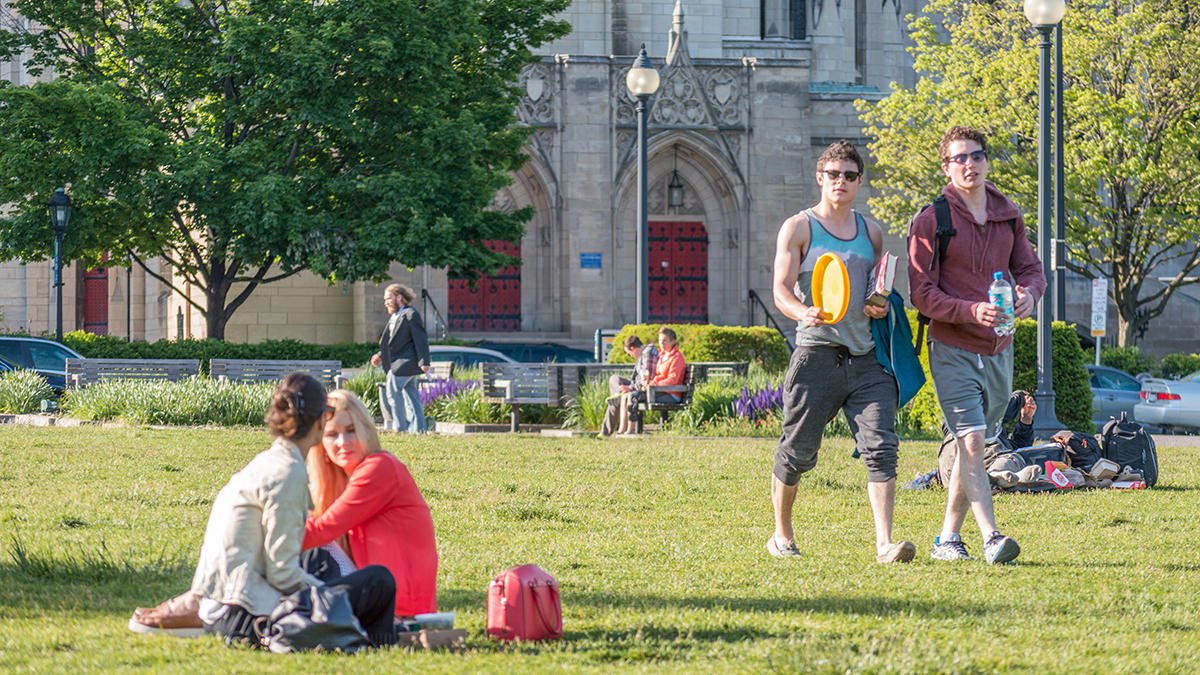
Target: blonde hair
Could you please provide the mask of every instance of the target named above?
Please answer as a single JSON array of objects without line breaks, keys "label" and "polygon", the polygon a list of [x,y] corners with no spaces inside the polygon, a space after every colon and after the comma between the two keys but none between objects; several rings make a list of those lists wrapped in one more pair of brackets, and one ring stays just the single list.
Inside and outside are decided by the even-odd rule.
[{"label": "blonde hair", "polygon": [[[348,477],[342,469],[330,461],[321,441],[308,452],[306,460],[309,480],[309,486],[314,507],[310,515],[317,517],[324,513],[344,491],[348,482]],[[327,404],[332,413],[345,412],[349,415],[365,452],[369,456],[382,450],[373,417],[360,399],[351,390],[339,389],[328,393]]]}]

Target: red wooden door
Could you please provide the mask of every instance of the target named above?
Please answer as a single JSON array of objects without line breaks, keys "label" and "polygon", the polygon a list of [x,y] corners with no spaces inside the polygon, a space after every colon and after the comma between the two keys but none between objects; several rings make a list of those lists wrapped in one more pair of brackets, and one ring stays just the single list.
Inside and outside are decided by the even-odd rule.
[{"label": "red wooden door", "polygon": [[657,323],[707,323],[707,259],[708,235],[702,222],[653,221],[649,223],[648,251],[649,321]]},{"label": "red wooden door", "polygon": [[[448,321],[451,330],[472,331],[515,331],[520,329],[521,317],[521,284],[520,265],[509,265],[491,276],[481,276],[473,288],[467,279],[458,277],[451,271],[449,281]],[[517,257],[520,253],[518,244],[501,241],[490,241],[485,243],[490,250]]]},{"label": "red wooden door", "polygon": [[108,268],[104,267],[89,269],[84,273],[83,286],[83,329],[87,332],[100,335],[108,335]]}]

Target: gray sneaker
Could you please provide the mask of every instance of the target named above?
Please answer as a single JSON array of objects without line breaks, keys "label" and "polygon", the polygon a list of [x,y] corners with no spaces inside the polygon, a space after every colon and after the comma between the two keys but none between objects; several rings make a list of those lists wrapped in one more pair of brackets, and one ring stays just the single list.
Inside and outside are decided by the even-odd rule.
[{"label": "gray sneaker", "polygon": [[985,559],[988,564],[1002,564],[1007,563],[1017,558],[1021,549],[1015,540],[1002,534],[998,531],[994,531],[990,536],[984,546]]},{"label": "gray sneaker", "polygon": [[971,558],[966,548],[961,539],[957,539],[941,543],[940,538],[935,538],[935,545],[931,553],[931,558],[935,560],[949,561],[970,560]]},{"label": "gray sneaker", "polygon": [[766,547],[769,553],[773,556],[779,558],[787,558],[800,556],[800,552],[794,541],[790,539],[785,541],[785,545],[780,545],[776,537],[772,535],[767,542]]}]

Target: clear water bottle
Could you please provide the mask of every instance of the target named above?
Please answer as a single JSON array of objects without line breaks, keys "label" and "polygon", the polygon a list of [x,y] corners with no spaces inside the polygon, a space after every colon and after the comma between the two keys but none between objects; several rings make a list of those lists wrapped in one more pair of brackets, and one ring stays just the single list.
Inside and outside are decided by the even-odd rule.
[{"label": "clear water bottle", "polygon": [[998,271],[993,274],[994,279],[989,288],[989,301],[996,306],[1002,313],[998,323],[994,327],[995,334],[1004,336],[1011,335],[1015,329],[1014,299],[1013,288],[1004,278],[1003,273]]}]

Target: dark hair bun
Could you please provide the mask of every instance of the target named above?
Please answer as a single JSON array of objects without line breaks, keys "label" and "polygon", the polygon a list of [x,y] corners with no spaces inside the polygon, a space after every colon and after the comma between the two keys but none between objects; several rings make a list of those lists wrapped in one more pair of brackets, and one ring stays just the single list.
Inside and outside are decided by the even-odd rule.
[{"label": "dark hair bun", "polygon": [[264,420],[273,437],[293,438],[306,435],[323,415],[326,405],[326,394],[323,385],[317,380],[309,375],[300,373],[292,373],[283,378],[273,395],[271,403]]}]

